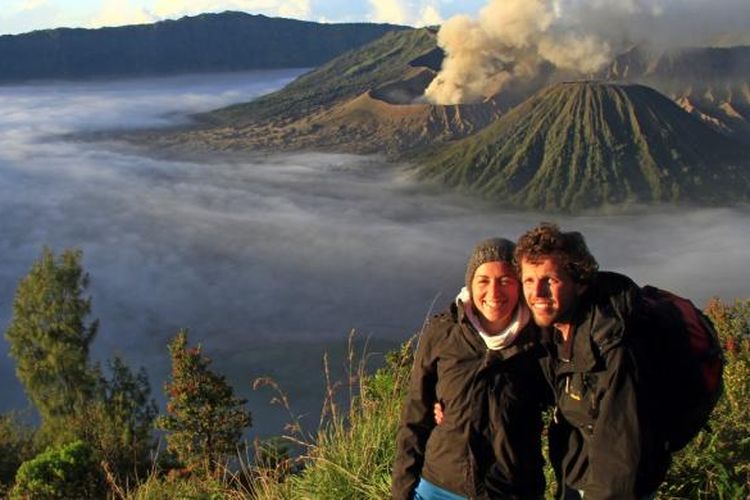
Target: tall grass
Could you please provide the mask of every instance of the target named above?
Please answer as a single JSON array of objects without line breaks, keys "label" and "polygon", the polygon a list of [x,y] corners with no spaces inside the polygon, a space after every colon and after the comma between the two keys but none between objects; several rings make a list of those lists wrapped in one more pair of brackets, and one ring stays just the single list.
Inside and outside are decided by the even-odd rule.
[{"label": "tall grass", "polygon": [[411,365],[411,341],[404,344],[401,349],[386,356],[386,366],[367,376],[365,369],[366,356],[362,356],[356,361],[350,335],[349,350],[348,407],[340,408],[334,393],[338,387],[330,379],[328,366],[326,361],[327,396],[320,427],[311,441],[288,435],[290,440],[303,447],[303,453],[296,461],[297,473],[289,474],[289,464],[281,464],[282,470],[255,470],[254,497],[261,500],[313,498],[318,499],[344,499],[348,498],[379,499],[390,497],[390,480],[400,408]]}]

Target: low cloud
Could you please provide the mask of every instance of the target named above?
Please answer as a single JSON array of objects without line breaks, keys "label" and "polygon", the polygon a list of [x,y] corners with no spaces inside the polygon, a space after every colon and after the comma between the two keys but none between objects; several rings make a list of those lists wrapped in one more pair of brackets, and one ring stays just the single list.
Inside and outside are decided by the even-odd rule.
[{"label": "low cloud", "polygon": [[222,0],[218,1],[212,0],[156,0],[153,9],[153,13],[160,18],[172,18],[187,15],[194,15],[206,12],[219,12],[228,10],[243,11],[256,14],[261,13],[268,15],[301,18],[306,18],[310,16],[311,12],[310,0]]},{"label": "low cloud", "polygon": [[0,11],[0,34],[16,34],[30,31],[34,29],[39,29],[40,26],[45,27],[50,23],[54,23],[64,16],[64,10],[51,0],[20,0],[16,1],[12,1],[7,5],[3,4],[3,8]]},{"label": "low cloud", "polygon": [[[475,241],[496,235],[514,238],[550,215],[504,212],[457,196],[429,194],[400,176],[400,170],[373,158],[312,153],[234,158],[218,155],[194,162],[144,156],[125,144],[64,141],[55,134],[167,123],[183,113],[240,101],[282,85],[294,75],[288,71],[124,81],[0,87],[0,199],[3,265],[0,269],[0,323],[8,325],[15,286],[47,244],[58,252],[74,246],[84,250],[84,266],[90,274],[94,316],[102,321],[93,354],[100,360],[121,353],[135,367],[147,365],[157,395],[168,372],[167,341],[180,327],[191,327],[191,340],[202,342],[216,369],[229,375],[241,394],[250,397],[258,432],[279,433],[283,416],[268,414],[265,396],[249,392],[249,379],[264,374],[278,375],[303,410],[311,411],[321,400],[320,354],[327,348],[344,345],[347,333],[353,328],[379,346],[395,346],[417,331],[425,317],[449,304],[461,285],[467,257]],[[747,208],[682,211],[656,210],[634,215],[557,218],[563,228],[582,230],[603,268],[624,271],[638,281],[668,288],[703,304],[713,294],[729,300],[750,297],[744,273],[750,239]],[[2,388],[0,411],[24,406],[18,384]],[[14,381],[12,360],[0,351],[0,377]]]},{"label": "low cloud", "polygon": [[374,22],[387,22],[397,24],[406,24],[408,16],[405,6],[397,0],[368,0],[372,7],[373,11],[371,17]]},{"label": "low cloud", "polygon": [[150,3],[137,2],[133,0],[104,0],[102,7],[96,15],[88,21],[88,26],[94,28],[105,26],[113,26],[151,23],[169,19],[175,19],[185,16],[193,16],[205,13],[213,13],[227,11],[240,11],[277,17],[300,18],[309,18],[311,14],[311,0],[223,0],[219,1],[207,0],[156,0]]},{"label": "low cloud", "polygon": [[373,22],[379,22],[415,26],[419,27],[424,26],[437,25],[441,23],[443,19],[441,15],[441,2],[437,0],[407,1],[399,0],[367,0],[371,7],[370,18]]},{"label": "low cloud", "polygon": [[49,0],[22,0],[10,5],[10,12],[22,12],[29,11],[45,7],[49,5]]},{"label": "low cloud", "polygon": [[145,8],[139,6],[130,0],[104,0],[100,9],[94,17],[89,20],[88,26],[92,28],[97,28],[107,26],[116,26],[151,23],[158,20],[154,15]]}]

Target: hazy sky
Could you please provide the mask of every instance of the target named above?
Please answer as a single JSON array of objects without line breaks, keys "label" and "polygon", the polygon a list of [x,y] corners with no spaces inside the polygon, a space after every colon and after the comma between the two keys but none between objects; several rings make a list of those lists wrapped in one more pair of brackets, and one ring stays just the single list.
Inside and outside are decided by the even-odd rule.
[{"label": "hazy sky", "polygon": [[[209,12],[229,10],[325,22],[386,22],[416,26],[438,24],[458,14],[466,14],[474,18],[492,0],[0,0],[0,34],[12,34],[57,27],[97,27],[150,22]],[[750,0],[534,0],[550,5],[558,18],[577,25],[596,26],[610,35],[614,33],[626,36],[655,38],[664,43],[705,43],[698,38],[707,38],[711,44],[749,44]],[[512,4],[514,0],[500,0]]]},{"label": "hazy sky", "polygon": [[325,22],[358,22],[367,21],[419,25],[439,23],[442,19],[460,13],[476,13],[485,0],[0,0],[0,34],[17,33],[38,29],[58,27],[96,27],[151,22],[207,12],[218,12],[229,10]]}]

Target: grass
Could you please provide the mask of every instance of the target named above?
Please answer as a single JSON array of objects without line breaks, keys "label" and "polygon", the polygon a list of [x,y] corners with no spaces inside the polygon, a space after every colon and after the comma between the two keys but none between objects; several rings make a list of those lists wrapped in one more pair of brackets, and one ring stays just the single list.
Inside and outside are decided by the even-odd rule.
[{"label": "grass", "polygon": [[349,405],[344,411],[336,404],[333,392],[337,386],[331,383],[326,367],[328,394],[320,427],[313,440],[305,441],[289,435],[288,439],[302,446],[304,451],[297,461],[298,474],[288,474],[289,464],[282,464],[280,470],[260,470],[256,479],[254,499],[303,498],[329,499],[363,498],[379,499],[390,497],[390,480],[401,402],[411,366],[411,354],[410,343],[405,344],[401,350],[388,354],[385,367],[368,376],[365,370],[365,356],[355,362],[350,336],[349,358],[350,374],[347,386],[349,393]]}]

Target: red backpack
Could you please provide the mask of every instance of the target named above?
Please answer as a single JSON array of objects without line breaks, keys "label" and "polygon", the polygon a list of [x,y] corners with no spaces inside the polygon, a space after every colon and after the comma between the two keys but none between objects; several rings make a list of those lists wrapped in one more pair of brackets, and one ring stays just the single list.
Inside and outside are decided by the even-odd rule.
[{"label": "red backpack", "polygon": [[722,393],[724,359],[717,333],[710,319],[693,305],[692,301],[648,285],[642,288],[645,317],[649,325],[648,331],[652,332],[650,345],[654,348],[657,362],[652,368],[656,379],[655,408],[670,452],[681,450],[703,429],[707,427],[708,420]]}]

